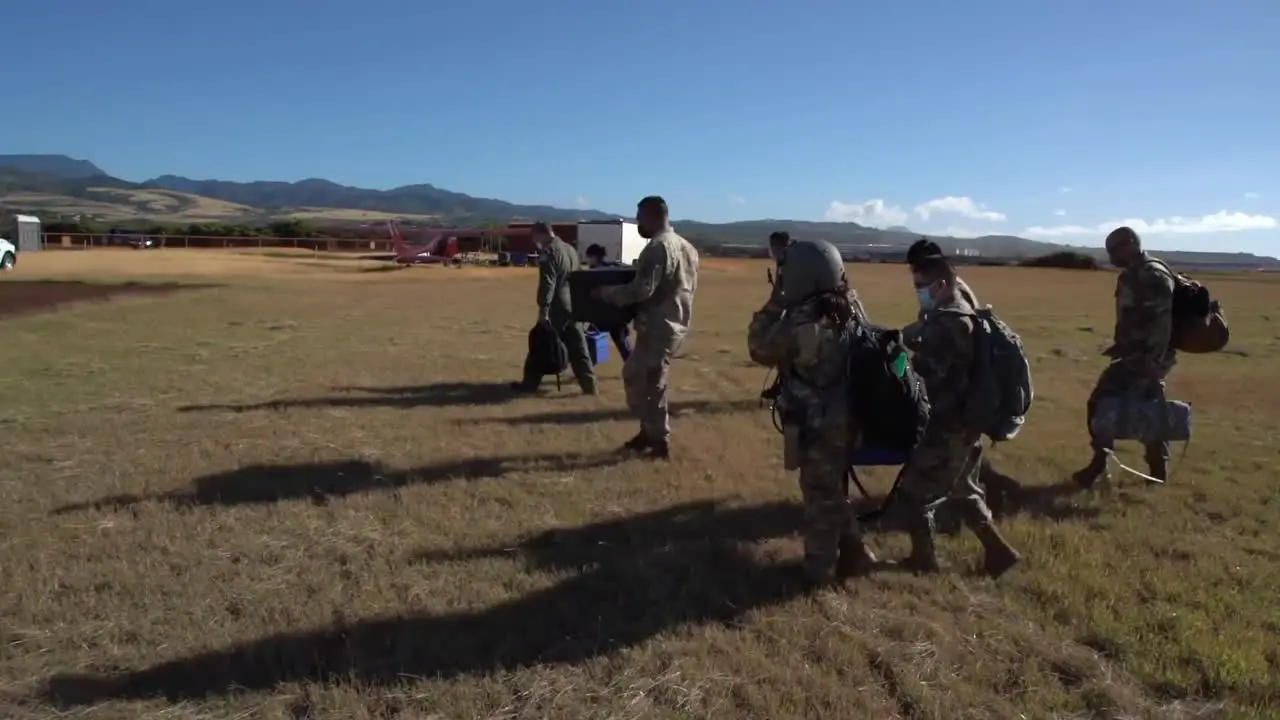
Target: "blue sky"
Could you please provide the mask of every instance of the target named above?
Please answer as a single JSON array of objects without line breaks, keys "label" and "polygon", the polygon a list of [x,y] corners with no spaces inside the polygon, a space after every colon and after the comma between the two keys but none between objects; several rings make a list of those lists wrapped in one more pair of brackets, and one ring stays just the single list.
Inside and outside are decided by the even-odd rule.
[{"label": "blue sky", "polygon": [[1276,0],[978,0],[958,1],[566,0],[391,1],[267,0],[196,3],[149,0],[7,0],[1,81],[10,101],[0,116],[0,152],[50,152],[90,159],[114,175],[138,181],[163,173],[234,180],[323,178],[378,189],[421,182],[475,195],[630,213],[643,194],[663,193],[677,217],[714,221],[771,217],[854,220],[872,225],[903,224],[920,231],[1005,232],[1098,245],[1109,224],[1130,219],[1154,248],[1233,249],[1280,256],[1280,3]]}]

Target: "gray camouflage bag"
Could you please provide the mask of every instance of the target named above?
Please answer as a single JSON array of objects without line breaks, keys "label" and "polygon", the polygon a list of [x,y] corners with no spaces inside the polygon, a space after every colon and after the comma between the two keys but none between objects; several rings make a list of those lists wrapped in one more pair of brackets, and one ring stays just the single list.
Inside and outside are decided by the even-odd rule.
[{"label": "gray camouflage bag", "polygon": [[1189,442],[1191,435],[1192,413],[1190,404],[1186,402],[1143,398],[1128,393],[1101,398],[1097,403],[1093,415],[1090,419],[1090,430],[1095,437],[1113,440],[1133,440],[1148,444],[1155,444],[1167,442]]}]

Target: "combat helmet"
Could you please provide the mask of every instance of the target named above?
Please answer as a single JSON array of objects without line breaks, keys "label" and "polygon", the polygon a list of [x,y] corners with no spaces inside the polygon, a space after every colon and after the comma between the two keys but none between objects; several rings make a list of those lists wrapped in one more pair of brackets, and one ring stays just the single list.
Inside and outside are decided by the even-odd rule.
[{"label": "combat helmet", "polygon": [[797,306],[805,303],[819,293],[828,292],[843,292],[847,287],[847,280],[842,256],[835,246],[825,240],[802,240],[791,243],[785,251],[785,265],[780,274],[784,302],[789,306]]}]

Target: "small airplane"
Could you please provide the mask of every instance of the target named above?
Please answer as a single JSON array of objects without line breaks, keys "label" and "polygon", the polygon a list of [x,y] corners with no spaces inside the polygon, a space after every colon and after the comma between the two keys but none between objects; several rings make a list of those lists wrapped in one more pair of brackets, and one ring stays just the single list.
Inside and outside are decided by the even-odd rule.
[{"label": "small airplane", "polygon": [[387,224],[390,235],[393,242],[394,262],[404,265],[427,264],[458,264],[462,263],[460,240],[469,245],[479,244],[486,239],[509,238],[529,235],[529,228],[432,228],[428,230],[428,239],[425,243],[411,244],[404,238],[394,220],[389,220]]},{"label": "small airplane", "polygon": [[387,224],[390,235],[393,242],[394,262],[404,265],[419,264],[445,264],[458,254],[457,238],[448,238],[441,233],[433,232],[428,241],[422,244],[411,244],[403,237],[394,221],[390,219]]}]

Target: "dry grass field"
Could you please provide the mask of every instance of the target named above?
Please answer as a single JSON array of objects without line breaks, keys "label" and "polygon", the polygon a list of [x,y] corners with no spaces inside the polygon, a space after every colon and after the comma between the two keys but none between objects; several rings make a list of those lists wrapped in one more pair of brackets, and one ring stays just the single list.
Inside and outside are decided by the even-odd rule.
[{"label": "dry grass field", "polygon": [[[992,452],[996,465],[1024,483],[1023,498],[1002,524],[1027,561],[997,583],[976,574],[979,546],[968,534],[942,539],[950,570],[933,579],[885,571],[834,590],[804,595],[786,569],[799,558],[797,480],[781,470],[780,438],[755,400],[765,373],[747,360],[744,334],[749,315],[768,295],[761,262],[705,260],[692,335],[672,371],[673,463],[628,460],[613,451],[635,431],[625,412],[617,358],[602,366],[602,397],[585,399],[570,390],[514,400],[503,390],[522,362],[535,279],[532,270],[415,268],[381,273],[376,264],[198,251],[34,253],[0,283],[0,307],[24,280],[162,280],[204,285],[200,289],[82,302],[0,320],[0,544],[0,717],[187,718],[996,718],[1280,718],[1280,506],[1276,428],[1280,425],[1280,281],[1260,274],[1206,277],[1231,316],[1231,352],[1184,359],[1172,377],[1169,395],[1195,403],[1195,439],[1163,488],[1124,478],[1086,495],[1063,485],[1088,452],[1081,410],[1111,329],[1112,274],[973,268],[963,275],[1022,334],[1032,356],[1039,396],[1024,434]],[[899,325],[912,318],[914,298],[902,266],[849,266],[875,319]],[[873,532],[869,542],[883,556],[906,554],[901,533]],[[888,491],[892,468],[865,474],[872,494]]]}]

